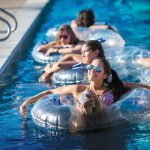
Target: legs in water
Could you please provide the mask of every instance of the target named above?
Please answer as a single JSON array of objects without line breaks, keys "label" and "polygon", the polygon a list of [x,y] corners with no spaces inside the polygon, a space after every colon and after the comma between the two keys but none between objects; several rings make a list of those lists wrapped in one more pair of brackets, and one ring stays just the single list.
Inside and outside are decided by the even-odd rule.
[{"label": "legs in water", "polygon": [[77,103],[77,108],[78,112],[76,116],[76,117],[71,120],[69,125],[69,129],[71,133],[75,133],[83,131],[89,128],[93,128],[96,127],[97,121],[98,118],[101,112],[104,108],[103,103],[101,103],[97,95],[93,93],[89,95],[86,95],[86,99],[84,103],[83,104]]}]

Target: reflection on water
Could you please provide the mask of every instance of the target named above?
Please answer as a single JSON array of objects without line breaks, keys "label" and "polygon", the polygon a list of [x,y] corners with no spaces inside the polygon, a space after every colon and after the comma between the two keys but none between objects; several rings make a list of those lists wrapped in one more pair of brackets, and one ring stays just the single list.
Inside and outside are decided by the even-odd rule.
[{"label": "reflection on water", "polygon": [[47,15],[41,22],[42,24],[39,32],[31,42],[31,46],[26,49],[26,52],[22,53],[20,57],[16,59],[13,65],[7,73],[4,79],[0,83],[0,117],[1,115],[0,124],[0,148],[3,149],[106,149],[116,150],[129,149],[149,149],[150,135],[150,124],[145,124],[123,125],[103,131],[96,131],[92,133],[87,133],[75,135],[53,131],[46,132],[48,131],[39,130],[33,123],[30,112],[32,106],[29,107],[28,112],[28,118],[24,122],[19,114],[19,107],[23,101],[31,96],[52,87],[38,82],[38,78],[43,70],[43,66],[34,61],[31,55],[32,48],[36,41],[37,41],[42,37],[49,27],[57,27],[64,23],[70,23],[71,20],[74,19],[78,11],[85,8],[93,8],[97,21],[106,21],[116,26],[122,36],[125,40],[127,45],[143,46],[149,48],[150,25],[150,2],[146,0],[139,1],[135,0],[130,1],[128,0],[113,0],[97,1],[89,0],[88,3],[83,0],[66,0],[63,4],[61,0],[57,0],[49,10],[46,10]]}]

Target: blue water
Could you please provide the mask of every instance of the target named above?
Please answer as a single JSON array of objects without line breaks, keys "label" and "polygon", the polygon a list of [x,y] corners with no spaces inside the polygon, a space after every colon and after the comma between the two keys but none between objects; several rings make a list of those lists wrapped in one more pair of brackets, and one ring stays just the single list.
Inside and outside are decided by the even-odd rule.
[{"label": "blue water", "polygon": [[150,140],[150,124],[136,125],[138,124],[130,125],[123,125],[114,128],[101,131],[96,131],[92,133],[73,135],[67,133],[52,131],[46,132],[36,127],[32,120],[30,111],[32,106],[29,107],[27,120],[22,119],[19,113],[19,107],[24,100],[37,93],[51,87],[47,84],[38,83],[38,78],[41,73],[43,66],[42,66],[34,61],[31,55],[32,48],[37,41],[44,35],[48,28],[59,27],[59,25],[70,22],[75,17],[79,10],[86,8],[93,8],[97,21],[106,21],[116,26],[122,36],[125,40],[127,45],[143,46],[149,48],[150,26],[150,2],[147,0],[136,1],[138,0],[110,0],[100,1],[88,0],[88,4],[83,0],[56,0],[46,13],[45,17],[41,21],[41,27],[29,46],[24,48],[23,52],[20,55],[14,62],[12,66],[8,71],[4,79],[0,83],[0,149],[38,149],[42,150],[51,149],[83,149],[122,150],[126,149],[131,150],[148,150],[150,146],[149,144]]}]

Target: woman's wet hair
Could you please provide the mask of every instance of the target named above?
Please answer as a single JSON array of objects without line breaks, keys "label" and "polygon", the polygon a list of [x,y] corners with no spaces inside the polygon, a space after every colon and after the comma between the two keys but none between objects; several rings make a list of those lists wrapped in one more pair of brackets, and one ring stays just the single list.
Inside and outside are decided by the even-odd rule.
[{"label": "woman's wet hair", "polygon": [[70,25],[65,24],[60,27],[56,36],[56,40],[58,43],[59,45],[60,43],[60,41],[61,33],[65,31],[70,35],[70,43],[68,44],[76,44],[80,41],[75,34],[72,29]]},{"label": "woman's wet hair", "polygon": [[80,27],[89,27],[94,24],[95,20],[95,17],[93,11],[91,9],[88,9],[80,11],[76,19],[77,26]]},{"label": "woman's wet hair", "polygon": [[106,86],[106,88],[107,88],[113,93],[114,97],[114,101],[116,101],[128,90],[124,88],[123,83],[119,77],[117,73],[114,69],[111,69],[109,62],[105,59],[107,58],[100,58],[101,63],[102,62],[104,68],[104,72],[109,76],[104,80],[104,86]]},{"label": "woman's wet hair", "polygon": [[84,43],[84,45],[86,45],[90,50],[94,51],[98,50],[99,52],[98,56],[96,57],[104,57],[105,59],[105,56],[103,48],[101,44],[101,43],[96,40],[90,40]]}]

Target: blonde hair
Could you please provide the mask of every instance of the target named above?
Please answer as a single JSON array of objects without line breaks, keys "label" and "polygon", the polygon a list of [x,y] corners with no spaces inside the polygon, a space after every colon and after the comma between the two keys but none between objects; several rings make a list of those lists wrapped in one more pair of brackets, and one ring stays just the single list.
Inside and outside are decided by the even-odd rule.
[{"label": "blonde hair", "polygon": [[70,43],[68,44],[76,44],[80,41],[75,34],[72,29],[70,25],[65,24],[60,27],[56,36],[56,44],[59,44],[57,45],[61,44],[60,39],[61,33],[64,31],[68,32],[70,36]]}]

